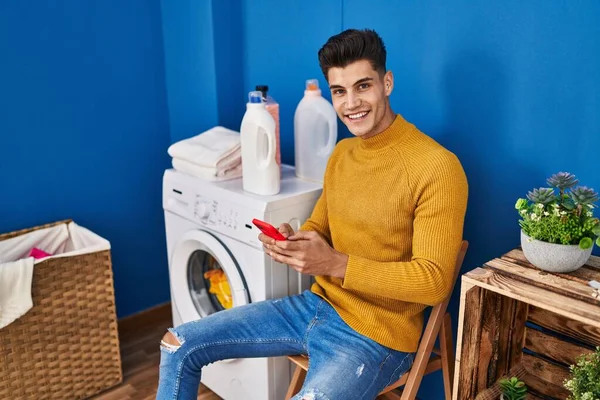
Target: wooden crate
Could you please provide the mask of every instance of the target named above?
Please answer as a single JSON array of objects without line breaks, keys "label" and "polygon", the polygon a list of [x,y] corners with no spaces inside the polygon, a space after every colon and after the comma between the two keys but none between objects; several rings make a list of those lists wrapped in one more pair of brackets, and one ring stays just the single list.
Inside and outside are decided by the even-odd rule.
[{"label": "wooden crate", "polygon": [[595,346],[600,346],[600,298],[595,296],[594,291],[587,283],[591,280],[600,281],[600,257],[592,257],[584,267],[570,274],[550,274],[536,268],[527,262],[520,249],[510,252],[462,276],[461,299],[453,400],[486,399],[497,400],[501,391],[496,383],[501,377],[518,376],[528,385],[531,399],[565,399],[569,394],[562,384],[569,376],[569,365],[574,364],[579,354],[592,352]]}]

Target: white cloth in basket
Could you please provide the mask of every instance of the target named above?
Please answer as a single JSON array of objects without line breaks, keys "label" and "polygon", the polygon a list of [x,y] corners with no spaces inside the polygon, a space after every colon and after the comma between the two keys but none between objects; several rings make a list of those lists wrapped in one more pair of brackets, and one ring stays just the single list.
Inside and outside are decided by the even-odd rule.
[{"label": "white cloth in basket", "polygon": [[[31,292],[34,265],[51,258],[68,257],[110,249],[110,243],[105,239],[73,222],[37,230],[6,240],[0,242],[0,328],[4,327],[26,313],[33,306]],[[34,247],[53,255],[39,260],[28,256]]]},{"label": "white cloth in basket", "polygon": [[32,308],[33,304],[31,294],[31,290],[34,262],[33,256],[23,259],[12,262],[5,263],[0,266],[0,329],[11,323],[23,315]]}]

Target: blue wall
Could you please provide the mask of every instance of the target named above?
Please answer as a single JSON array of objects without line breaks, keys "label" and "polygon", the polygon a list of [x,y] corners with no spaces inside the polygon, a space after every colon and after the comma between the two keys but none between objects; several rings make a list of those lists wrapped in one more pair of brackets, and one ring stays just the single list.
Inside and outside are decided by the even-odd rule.
[{"label": "blue wall", "polygon": [[231,129],[238,130],[245,110],[245,96],[243,92],[242,43],[242,9],[239,0],[187,0],[177,1],[161,0],[162,24],[165,52],[165,67],[171,142],[194,136],[218,124],[222,125]]},{"label": "blue wall", "polygon": [[211,4],[214,24],[214,57],[217,89],[218,124],[234,130],[239,130],[243,114],[245,110],[245,104],[247,97],[243,90],[244,68],[241,68],[245,51],[243,39],[243,18],[240,0],[213,0]]},{"label": "blue wall", "polygon": [[187,0],[177,1],[161,0],[162,28],[164,40],[164,58],[171,142],[190,137],[218,124],[217,89],[213,19],[210,0]]},{"label": "blue wall", "polygon": [[36,2],[0,1],[0,233],[66,218],[70,218],[111,241],[118,316],[121,317],[168,300],[168,278],[161,198],[162,174],[169,161],[165,150],[169,142],[159,1],[68,1],[41,0]]}]

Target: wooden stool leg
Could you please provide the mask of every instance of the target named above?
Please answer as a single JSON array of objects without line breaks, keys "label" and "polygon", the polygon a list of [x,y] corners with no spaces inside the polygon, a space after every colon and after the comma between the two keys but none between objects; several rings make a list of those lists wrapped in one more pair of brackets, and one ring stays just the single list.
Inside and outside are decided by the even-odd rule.
[{"label": "wooden stool leg", "polygon": [[302,368],[297,365],[293,375],[286,395],[285,400],[290,400],[293,396],[299,392],[304,382],[306,375],[306,371]]},{"label": "wooden stool leg", "polygon": [[401,396],[393,391],[392,391],[381,394],[375,399],[378,400],[400,400],[401,398]]},{"label": "wooden stool leg", "polygon": [[452,389],[454,373],[454,364],[455,360],[453,348],[453,343],[451,321],[451,317],[449,313],[446,313],[443,320],[439,336],[443,376],[445,395],[445,400],[451,400],[452,396]]}]

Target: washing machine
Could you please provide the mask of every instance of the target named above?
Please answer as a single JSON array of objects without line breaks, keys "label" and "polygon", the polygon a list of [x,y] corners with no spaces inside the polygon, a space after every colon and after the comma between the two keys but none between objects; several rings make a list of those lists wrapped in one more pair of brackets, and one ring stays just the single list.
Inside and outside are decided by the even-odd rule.
[{"label": "washing machine", "polygon": [[[276,226],[287,221],[296,231],[310,215],[322,190],[321,184],[296,179],[293,166],[282,165],[281,189],[279,194],[272,196],[261,196],[243,191],[241,178],[222,182],[209,182],[172,169],[166,170],[163,179],[163,205],[165,217],[173,324],[177,326],[183,323],[200,319],[213,313],[254,302],[297,294],[309,288],[312,281],[309,277],[298,273],[286,265],[279,264],[266,255],[258,238],[260,232],[251,222],[254,217]],[[203,368],[202,383],[225,400],[279,400],[284,398],[289,384],[291,367],[285,357],[223,360]]]}]

